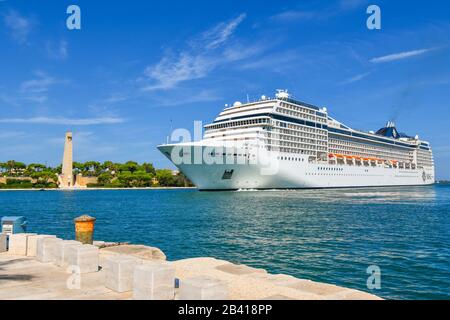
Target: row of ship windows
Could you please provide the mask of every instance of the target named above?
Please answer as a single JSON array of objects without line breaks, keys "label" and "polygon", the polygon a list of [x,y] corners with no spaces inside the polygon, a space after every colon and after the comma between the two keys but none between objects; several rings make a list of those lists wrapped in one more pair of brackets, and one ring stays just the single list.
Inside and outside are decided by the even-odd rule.
[{"label": "row of ship windows", "polygon": [[[330,139],[330,144],[336,144],[340,146],[349,146],[349,147],[361,149],[366,150],[383,151],[387,149],[390,152],[395,152],[400,154],[404,154],[405,152],[401,150],[396,151],[398,150],[391,148],[387,148],[371,146],[371,145],[355,143],[352,143],[345,141],[333,139]],[[409,151],[408,153],[412,155],[414,151]]]},{"label": "row of ship windows", "polygon": [[279,134],[271,134],[273,135],[268,135],[267,138],[271,138],[271,139],[289,142],[300,142],[307,143],[315,145],[321,145],[326,146],[328,145],[327,141],[313,139],[309,138],[299,137],[295,137]]},{"label": "row of ship windows", "polygon": [[340,173],[342,174],[336,173],[306,173],[306,175],[313,175],[332,176],[354,176],[354,177],[358,176],[362,177],[375,176],[381,176],[379,175],[358,174],[350,174]]},{"label": "row of ship windows", "polygon": [[383,153],[378,153],[358,152],[347,152],[342,150],[336,149],[329,149],[330,153],[337,154],[341,154],[353,156],[366,157],[371,157],[384,159],[387,158],[387,159],[411,161],[414,158],[412,157],[401,156]]},{"label": "row of ship windows", "polygon": [[310,132],[328,137],[327,131],[325,130],[320,129],[316,128],[304,127],[293,125],[286,125],[280,126],[282,125],[276,126],[276,124],[275,123],[276,128],[280,128],[286,130],[290,130],[291,134],[294,134],[294,132]]},{"label": "row of ship windows", "polygon": [[286,139],[287,140],[292,140],[302,138],[307,138],[316,139],[316,135],[312,134],[306,134],[306,133],[299,135],[296,136],[286,135],[286,133],[279,133],[273,132],[275,133],[267,133],[266,136],[268,137],[279,138],[281,137]]},{"label": "row of ship windows", "polygon": [[307,132],[311,132],[316,133],[327,135],[327,130],[320,129],[318,128],[314,128],[303,126],[296,125],[280,121],[274,121],[275,126],[279,127],[284,128],[299,130]]},{"label": "row of ship windows", "polygon": [[313,139],[300,138],[292,137],[284,135],[280,135],[279,139],[282,140],[286,141],[301,142],[313,144],[316,144],[317,141]]},{"label": "row of ship windows", "polygon": [[419,154],[417,158],[421,160],[431,161],[433,158],[430,156],[425,157],[423,156],[419,156]]},{"label": "row of ship windows", "polygon": [[433,160],[429,161],[418,160],[417,163],[431,165],[429,164],[434,164],[434,161]]},{"label": "row of ship windows", "polygon": [[322,149],[327,149],[327,143],[323,143],[323,142],[310,139],[302,139],[304,138],[292,140],[286,138],[282,136],[281,137],[271,136],[272,137],[267,137],[263,140],[269,143],[275,143],[279,145],[291,146],[296,147],[314,148],[319,147]]},{"label": "row of ship windows", "polygon": [[293,110],[302,112],[308,114],[314,115],[315,113],[315,111],[305,108],[301,107],[291,104],[285,103],[281,103],[281,106],[285,108]]},{"label": "row of ship windows", "polygon": [[[274,143],[274,145],[284,146],[287,147],[292,147],[301,150],[301,151],[306,150],[312,150],[325,151],[325,152],[329,149],[326,147],[316,146],[310,145],[306,145],[294,143],[290,143],[281,141],[277,144],[278,143]],[[297,152],[295,153],[299,153],[301,152]]]},{"label": "row of ship windows", "polygon": [[269,123],[269,119],[265,118],[259,118],[257,119],[247,120],[231,122],[223,124],[211,125],[213,126],[208,127],[208,129],[222,129],[232,127],[249,125],[254,124],[262,124]]},{"label": "row of ship windows", "polygon": [[296,147],[302,149],[312,150],[316,150],[318,148],[314,145],[309,145],[297,143],[286,142],[284,141],[279,141],[278,145],[283,146]]},{"label": "row of ship windows", "polygon": [[[275,130],[272,132],[277,132],[294,136],[301,136],[313,138],[316,138],[316,136],[321,136],[313,133],[308,133],[300,131],[285,129],[280,129],[276,131]],[[326,135],[322,135],[324,136],[322,137],[326,139]]]},{"label": "row of ship windows", "polygon": [[432,158],[432,154],[430,153],[426,154],[418,153],[417,154],[418,157],[427,158]]},{"label": "row of ship windows", "polygon": [[274,146],[268,146],[268,151],[272,150],[287,153],[292,153],[310,155],[315,155],[316,153],[315,151],[311,151],[298,149],[286,148]]},{"label": "row of ship windows", "polygon": [[343,147],[335,145],[329,145],[330,149],[332,149],[344,152],[347,151],[355,155],[359,153],[362,154],[383,155],[411,158],[413,157],[413,154],[406,153],[401,153],[389,151],[385,150],[386,151],[376,150],[369,150],[361,148],[353,148]]},{"label": "row of ship windows", "polygon": [[[364,135],[356,133],[352,133],[353,137],[348,137],[338,136],[333,133],[333,131],[338,129],[329,128],[329,132],[330,140],[334,138],[335,139],[340,142],[345,142],[353,144],[358,144],[369,147],[370,146],[379,148],[379,147],[383,148],[388,147],[401,151],[414,151],[415,149],[413,145],[410,145],[396,141],[395,142],[391,141],[386,141],[386,143],[384,139],[376,138],[372,138],[378,140],[374,141],[369,137],[364,137]],[[361,138],[365,139],[369,139],[372,141],[361,141],[360,137]]]},{"label": "row of ship windows", "polygon": [[306,138],[317,139],[318,141],[322,141],[328,143],[327,137],[325,136],[318,135],[314,134],[302,133],[298,133],[294,134],[284,130],[282,130],[278,131],[272,132],[271,136],[280,136],[284,137],[289,140],[290,139]]},{"label": "row of ship windows", "polygon": [[288,157],[286,157],[280,156],[276,158],[279,160],[291,161],[304,162],[304,158]]},{"label": "row of ship windows", "polygon": [[299,112],[287,110],[283,108],[277,108],[277,112],[291,116],[303,119],[312,120],[321,123],[326,123],[326,120],[322,118],[317,118],[314,116],[309,115]]},{"label": "row of ship windows", "polygon": [[338,145],[334,145],[330,144],[330,150],[336,150],[336,153],[344,152],[342,153],[349,152],[353,154],[353,155],[364,154],[378,155],[379,157],[386,156],[397,158],[408,158],[408,159],[413,157],[413,154],[407,153],[408,154],[396,152],[386,150],[384,151],[379,150],[379,151],[375,150],[371,151],[363,148],[359,148],[343,147]]},{"label": "row of ship windows", "polygon": [[265,111],[270,112],[273,108],[273,106],[269,106],[265,105],[267,106],[256,106],[250,107],[252,106],[247,106],[244,108],[236,108],[232,110],[223,111],[223,112],[219,114],[219,117],[225,117],[223,116],[233,117],[237,115],[237,114],[241,114],[245,112],[253,112],[255,113]]},{"label": "row of ship windows", "polygon": [[[218,130],[222,129],[222,130],[233,127],[239,127],[248,125],[263,124],[268,124],[270,123],[269,119],[265,118],[261,118],[257,119],[237,121],[222,124],[212,125],[207,128],[206,132],[214,130]],[[288,128],[298,130],[309,133],[314,133],[319,134],[325,136],[322,138],[326,139],[327,135],[327,131],[319,129],[299,126],[285,123],[284,122],[276,121],[273,125],[277,126],[283,130],[282,128]],[[290,133],[295,135],[298,133],[299,134],[302,132],[291,131]],[[267,128],[262,128],[265,129]]]},{"label": "row of ship windows", "polygon": [[[377,156],[377,158],[384,159],[388,159],[397,160],[397,161],[409,163],[413,161],[413,159],[405,158],[396,158],[387,156],[383,157]],[[369,158],[374,157],[373,155],[369,154],[353,154],[353,156],[363,157],[361,158],[367,157]],[[353,162],[353,160],[348,159],[348,161]],[[342,159],[338,159],[342,161],[344,160]],[[361,160],[357,160],[356,160],[357,162]]]},{"label": "row of ship windows", "polygon": [[[319,113],[303,107],[296,106],[291,104],[281,103],[280,105],[281,107],[286,109],[289,111],[291,110],[295,112],[294,114],[296,114],[299,112],[304,114],[306,115],[310,115],[317,116],[317,122],[326,123],[327,123],[326,115],[323,113]],[[300,116],[304,117],[304,115]],[[279,109],[278,107],[277,112]],[[311,119],[315,120],[312,118],[311,118]]]},{"label": "row of ship windows", "polygon": [[432,160],[426,160],[418,159],[417,162],[419,163],[423,163],[432,164],[435,162]]},{"label": "row of ship windows", "polygon": [[[319,172],[320,171],[322,170],[329,171],[343,171],[343,168],[326,167],[318,167]],[[365,172],[368,172],[368,170],[365,170]]]}]

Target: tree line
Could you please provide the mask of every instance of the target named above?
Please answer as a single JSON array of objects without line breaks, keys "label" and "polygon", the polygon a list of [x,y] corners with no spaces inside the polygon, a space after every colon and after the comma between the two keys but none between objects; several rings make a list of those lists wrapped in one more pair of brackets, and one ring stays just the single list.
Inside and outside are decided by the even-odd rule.
[{"label": "tree line", "polygon": [[[102,163],[94,161],[88,161],[83,163],[79,162],[73,162],[73,174],[76,175],[80,174],[86,177],[97,177],[98,183],[88,185],[88,187],[101,187],[122,188],[145,187],[184,187],[193,186],[191,182],[181,173],[174,174],[172,170],[164,169],[155,169],[152,163],[144,163],[140,164],[133,161],[128,161],[124,163],[117,163],[110,161],[106,161]],[[62,169],[61,165],[54,167],[36,163],[27,164],[17,161],[12,160],[5,162],[0,162],[0,176],[7,177],[6,183],[0,183],[0,188],[57,188],[58,177]]]}]

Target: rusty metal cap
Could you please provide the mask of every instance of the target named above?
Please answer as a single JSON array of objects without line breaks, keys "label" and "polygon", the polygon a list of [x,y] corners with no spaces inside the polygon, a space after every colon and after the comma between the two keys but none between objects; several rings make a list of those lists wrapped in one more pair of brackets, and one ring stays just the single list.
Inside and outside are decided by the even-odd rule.
[{"label": "rusty metal cap", "polygon": [[74,219],[74,222],[87,222],[94,221],[97,219],[88,215],[83,215]]}]

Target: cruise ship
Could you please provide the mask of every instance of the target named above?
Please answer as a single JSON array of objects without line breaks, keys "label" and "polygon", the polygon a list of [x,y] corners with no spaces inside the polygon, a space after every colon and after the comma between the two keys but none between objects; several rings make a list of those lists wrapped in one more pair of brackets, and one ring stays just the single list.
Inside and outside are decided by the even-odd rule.
[{"label": "cruise ship", "polygon": [[214,122],[205,126],[203,138],[199,141],[185,141],[157,146],[159,150],[166,156],[201,190],[291,189],[312,188],[340,188],[357,187],[430,185],[435,183],[434,161],[430,143],[417,137],[398,132],[393,121],[389,121],[381,130],[366,132],[353,129],[330,116],[327,109],[296,100],[285,90],[278,90],[274,98],[263,96],[257,101],[245,103],[237,102],[230,106],[226,105]]}]

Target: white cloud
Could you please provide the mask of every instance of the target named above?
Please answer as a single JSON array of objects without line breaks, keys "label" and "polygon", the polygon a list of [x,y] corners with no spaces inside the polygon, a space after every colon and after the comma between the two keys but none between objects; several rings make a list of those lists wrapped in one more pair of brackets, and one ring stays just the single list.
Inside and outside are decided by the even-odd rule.
[{"label": "white cloud", "polygon": [[47,94],[51,87],[57,84],[61,84],[69,82],[67,80],[63,80],[57,79],[53,77],[42,71],[35,71],[32,77],[25,81],[21,82],[17,89],[12,91],[0,90],[0,101],[15,107],[21,106],[23,102],[31,102],[39,104],[48,100]]},{"label": "white cloud", "polygon": [[75,118],[53,117],[33,117],[31,118],[8,118],[0,119],[0,123],[33,124],[38,124],[61,125],[70,125],[85,126],[90,125],[113,124],[117,124],[125,122],[125,120],[121,118],[115,117],[88,118]]},{"label": "white cloud", "polygon": [[128,98],[128,96],[122,93],[113,93],[107,98],[102,101],[105,103],[111,104],[113,103],[126,101]]},{"label": "white cloud", "polygon": [[258,59],[253,59],[245,63],[240,66],[241,69],[269,69],[273,71],[277,71],[284,72],[292,68],[294,64],[299,62],[302,58],[297,50],[285,50],[282,52],[278,52],[268,55],[262,57]]},{"label": "white cloud", "polygon": [[175,58],[165,56],[156,66],[148,67],[145,71],[145,75],[157,82],[155,85],[151,85],[146,88],[147,90],[160,89],[168,89],[173,87],[180,82],[188,80],[198,79],[203,77],[214,67],[215,63],[206,56],[198,55],[192,55],[183,51],[179,56]]},{"label": "white cloud", "polygon": [[289,10],[282,12],[271,17],[271,20],[282,22],[287,22],[301,20],[307,20],[316,18],[319,14],[317,12],[309,11]]},{"label": "white cloud", "polygon": [[204,32],[193,40],[189,42],[189,49],[184,50],[176,54],[168,54],[164,57],[155,65],[150,66],[145,69],[144,74],[149,81],[150,79],[150,84],[142,88],[147,91],[158,89],[171,89],[181,82],[191,80],[202,78],[206,76],[219,65],[228,62],[238,59],[242,59],[242,57],[237,58],[237,55],[232,55],[230,48],[226,49],[224,54],[222,50],[225,44],[233,34],[238,26],[245,19],[246,15],[242,14],[236,18],[226,23],[222,22],[213,28]]},{"label": "white cloud", "polygon": [[290,22],[297,21],[318,20],[322,20],[331,18],[335,16],[355,9],[367,3],[367,0],[341,0],[335,4],[327,6],[321,10],[314,11],[308,10],[296,10],[294,9],[286,10],[270,17],[270,20],[277,22]]},{"label": "white cloud", "polygon": [[9,30],[10,34],[18,43],[23,44],[27,42],[28,38],[33,26],[32,20],[20,15],[17,11],[11,10],[3,17],[3,21],[7,29]]},{"label": "white cloud", "polygon": [[215,91],[211,90],[197,90],[193,95],[190,89],[188,92],[179,92],[174,95],[176,96],[171,96],[171,98],[161,97],[162,98],[156,97],[155,100],[155,104],[159,106],[171,106],[188,105],[194,103],[214,101],[220,100],[222,98]]},{"label": "white cloud", "polygon": [[67,83],[67,80],[59,80],[53,77],[42,71],[34,71],[34,77],[21,83],[18,92],[15,97],[16,101],[24,100],[33,102],[40,103],[44,102],[48,100],[47,94],[51,87],[57,84]]},{"label": "white cloud", "polygon": [[227,41],[241,22],[246,18],[246,13],[240,15],[229,23],[221,23],[212,29],[204,33],[203,34],[204,41],[207,43],[206,48],[209,49],[214,49],[218,47]]},{"label": "white cloud", "polygon": [[409,58],[416,56],[419,56],[427,53],[433,50],[435,50],[435,48],[424,48],[426,49],[421,49],[391,54],[371,59],[370,62],[375,63],[382,63],[394,61],[401,60]]},{"label": "white cloud", "polygon": [[342,82],[341,84],[349,84],[354,83],[360,81],[365,78],[371,74],[371,72],[365,72],[367,73],[363,73],[350,78]]},{"label": "white cloud", "polygon": [[12,139],[25,137],[26,135],[26,133],[22,131],[3,131],[1,132],[0,133],[0,139],[2,140],[6,140],[10,141]]},{"label": "white cloud", "polygon": [[21,86],[20,87],[20,92],[25,93],[43,93],[48,91],[49,87],[57,82],[53,77],[49,76],[45,73],[40,71],[36,71],[35,74],[36,77],[32,79],[22,82]]},{"label": "white cloud", "polygon": [[59,60],[63,60],[67,58],[68,56],[68,42],[64,40],[60,40],[57,44],[51,42],[47,42],[46,49],[48,56],[53,59]]}]

